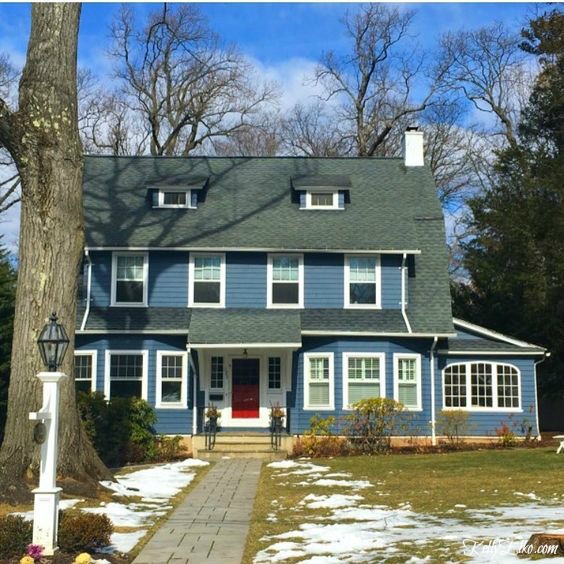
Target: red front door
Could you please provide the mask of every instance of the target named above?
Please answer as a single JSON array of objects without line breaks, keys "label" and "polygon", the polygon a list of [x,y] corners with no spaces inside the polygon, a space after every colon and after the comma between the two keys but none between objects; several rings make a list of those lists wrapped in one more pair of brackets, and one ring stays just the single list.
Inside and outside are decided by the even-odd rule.
[{"label": "red front door", "polygon": [[259,386],[260,365],[258,359],[233,359],[232,368],[232,418],[259,418],[259,395],[260,391]]}]

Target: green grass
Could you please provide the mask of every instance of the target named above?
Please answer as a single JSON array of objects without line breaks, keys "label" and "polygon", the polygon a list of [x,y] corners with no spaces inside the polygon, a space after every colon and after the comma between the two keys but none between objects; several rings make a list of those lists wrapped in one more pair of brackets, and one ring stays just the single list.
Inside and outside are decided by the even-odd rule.
[{"label": "green grass", "polygon": [[[516,496],[515,492],[529,493],[534,492],[539,498],[551,500],[564,494],[564,456],[556,456],[554,449],[531,449],[489,450],[440,454],[410,455],[395,454],[387,456],[316,459],[311,462],[330,467],[332,472],[348,472],[352,474],[351,479],[367,479],[375,486],[355,492],[366,498],[362,503],[394,507],[409,501],[415,513],[466,520],[465,508],[455,508],[455,504],[463,504],[469,509],[485,509],[503,505],[514,505],[532,502],[528,498]],[[266,548],[271,543],[260,539],[298,528],[300,524],[313,522],[320,517],[330,514],[330,510],[315,510],[299,507],[299,502],[308,494],[354,493],[348,489],[337,487],[327,488],[293,485],[303,480],[303,476],[273,477],[275,470],[264,465],[261,476],[243,562],[248,564],[259,550]],[[424,547],[425,552],[420,548],[413,548],[411,554],[419,556],[429,555],[443,561],[447,552],[452,552],[452,544],[438,541]],[[267,516],[277,508],[283,508],[276,512],[277,523],[267,522]],[[465,559],[451,553],[447,556],[459,560]],[[275,507],[272,503],[273,499],[279,501]]]}]

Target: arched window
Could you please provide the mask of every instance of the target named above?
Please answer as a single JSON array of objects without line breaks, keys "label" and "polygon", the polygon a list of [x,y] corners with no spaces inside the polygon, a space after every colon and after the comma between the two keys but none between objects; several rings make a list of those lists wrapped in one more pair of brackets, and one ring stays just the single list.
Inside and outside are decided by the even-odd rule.
[{"label": "arched window", "polygon": [[473,409],[512,410],[520,409],[521,405],[520,398],[520,372],[515,366],[503,363],[489,362],[467,362],[448,365],[443,371],[443,395],[445,408]]}]

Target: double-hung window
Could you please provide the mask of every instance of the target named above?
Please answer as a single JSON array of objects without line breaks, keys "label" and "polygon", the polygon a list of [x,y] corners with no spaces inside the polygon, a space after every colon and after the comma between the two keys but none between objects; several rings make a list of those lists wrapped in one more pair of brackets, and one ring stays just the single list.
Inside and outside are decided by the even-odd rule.
[{"label": "double-hung window", "polygon": [[516,367],[508,364],[489,362],[453,363],[443,370],[443,395],[445,408],[459,408],[473,410],[520,410],[520,373]]},{"label": "double-hung window", "polygon": [[115,397],[135,397],[147,399],[147,351],[106,351],[106,365],[105,394],[107,399]]},{"label": "double-hung window", "polygon": [[422,408],[421,373],[421,356],[418,354],[402,354],[394,354],[394,399],[403,404],[408,410],[419,410]]},{"label": "double-hung window", "polygon": [[159,408],[181,408],[186,407],[187,401],[187,354],[184,352],[157,351],[156,406]]},{"label": "double-hung window", "polygon": [[76,390],[89,393],[87,392],[95,391],[96,387],[96,371],[97,351],[93,350],[94,351],[75,351],[74,356],[74,375]]},{"label": "double-hung window", "polygon": [[214,307],[224,307],[225,303],[225,254],[209,254],[191,253],[189,265],[189,282],[190,286],[189,297],[189,306]]},{"label": "double-hung window", "polygon": [[312,410],[315,409],[334,409],[334,366],[333,353],[304,353],[304,408]]},{"label": "double-hung window", "polygon": [[111,301],[112,305],[143,306],[147,306],[148,278],[148,257],[147,253],[114,253],[112,260],[112,290]]},{"label": "double-hung window", "polygon": [[385,356],[381,353],[343,353],[343,372],[344,376],[343,401],[343,405],[344,409],[348,409],[357,402],[363,399],[380,397],[384,397],[384,368],[385,364],[384,360]]},{"label": "double-hung window", "polygon": [[303,255],[269,255],[268,260],[268,286],[267,295],[268,307],[275,308],[298,308],[303,307],[303,296],[304,292],[303,273]]},{"label": "double-hung window", "polygon": [[345,256],[345,307],[354,308],[380,308],[380,260],[379,256]]}]

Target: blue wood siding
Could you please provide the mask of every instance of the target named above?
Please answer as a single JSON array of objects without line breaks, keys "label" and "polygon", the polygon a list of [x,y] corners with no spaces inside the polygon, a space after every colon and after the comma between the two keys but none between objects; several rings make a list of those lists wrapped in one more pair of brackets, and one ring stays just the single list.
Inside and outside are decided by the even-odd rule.
[{"label": "blue wood siding", "polygon": [[[381,282],[382,286],[381,299],[383,309],[401,309],[401,267],[402,257],[398,255],[381,255]],[[408,279],[406,275],[406,286],[408,283]],[[406,297],[407,295],[407,287],[406,289]]]},{"label": "blue wood siding", "polygon": [[188,299],[188,271],[189,253],[176,251],[149,252],[149,280],[148,297],[150,306],[171,307],[187,307]]},{"label": "blue wood siding", "polygon": [[533,427],[533,436],[538,435],[537,418],[537,407],[535,395],[534,359],[525,357],[511,357],[511,355],[502,355],[496,356],[475,354],[471,356],[458,355],[439,358],[436,382],[437,414],[438,417],[444,405],[443,396],[443,370],[446,366],[462,362],[499,362],[514,365],[521,373],[521,412],[502,412],[494,410],[483,412],[475,412],[469,411],[468,424],[470,435],[479,436],[496,436],[495,430],[505,423],[514,428],[519,435],[521,423]]},{"label": "blue wood siding", "polygon": [[335,254],[309,253],[304,255],[304,281],[305,287],[304,304],[306,308],[344,308],[344,255],[340,254]]},{"label": "blue wood siding", "polygon": [[[90,252],[90,258],[92,262],[91,295],[91,306],[106,307],[110,304],[112,258],[112,253],[107,251],[99,252]],[[87,275],[87,270],[85,267],[83,275]]]},{"label": "blue wood siding", "polygon": [[267,253],[231,252],[226,254],[226,307],[234,307],[266,308],[267,288]]},{"label": "blue wood siding", "polygon": [[[76,350],[97,350],[97,367],[96,390],[103,393],[104,389],[105,365],[105,354],[107,350],[115,350],[148,351],[148,365],[147,369],[148,387],[148,401],[150,405],[155,406],[156,394],[156,361],[157,351],[186,351],[186,338],[177,336],[166,336],[152,337],[141,335],[110,335],[106,336],[82,335],[76,335]],[[187,387],[188,409],[156,409],[158,420],[155,428],[158,433],[169,434],[192,434],[193,374],[189,367]]]}]

